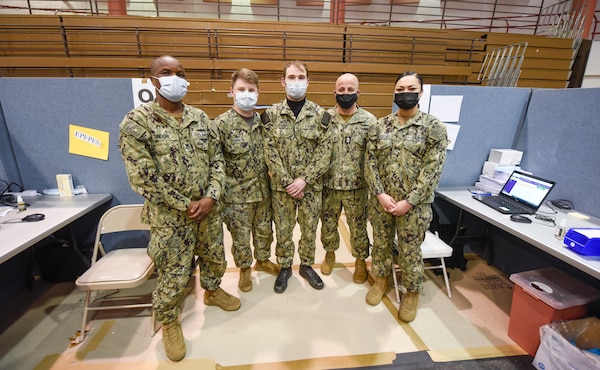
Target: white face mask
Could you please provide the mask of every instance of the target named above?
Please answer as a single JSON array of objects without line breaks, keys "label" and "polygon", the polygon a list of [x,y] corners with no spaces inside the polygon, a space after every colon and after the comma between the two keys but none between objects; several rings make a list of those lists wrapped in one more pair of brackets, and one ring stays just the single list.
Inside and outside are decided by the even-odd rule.
[{"label": "white face mask", "polygon": [[257,92],[245,91],[243,92],[235,92],[235,105],[240,109],[245,112],[253,110],[257,102],[258,94]]},{"label": "white face mask", "polygon": [[294,81],[286,81],[286,93],[290,98],[295,99],[300,99],[304,97],[306,93],[307,89],[307,84],[308,84],[307,80],[298,80]]},{"label": "white face mask", "polygon": [[182,78],[175,75],[168,76],[163,76],[158,78],[161,86],[159,90],[159,94],[169,101],[174,102],[180,102],[185,96],[187,92],[187,87],[189,86],[189,82]]}]

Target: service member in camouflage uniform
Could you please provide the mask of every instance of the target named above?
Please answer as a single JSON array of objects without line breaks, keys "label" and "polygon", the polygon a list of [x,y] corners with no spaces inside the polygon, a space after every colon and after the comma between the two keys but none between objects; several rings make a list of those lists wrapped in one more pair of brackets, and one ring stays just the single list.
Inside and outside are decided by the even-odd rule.
[{"label": "service member in camouflage uniform", "polygon": [[367,278],[367,272],[365,260],[369,255],[369,242],[367,232],[367,204],[368,196],[367,185],[364,178],[364,161],[369,127],[376,122],[375,116],[358,106],[356,102],[360,93],[358,79],[354,74],[347,73],[342,75],[337,79],[334,92],[337,105],[328,111],[332,117],[331,125],[332,151],[331,164],[328,171],[324,176],[323,201],[323,206],[321,214],[321,239],[326,255],[321,267],[321,272],[325,275],[331,274],[335,259],[335,251],[339,248],[340,242],[338,223],[343,206],[350,232],[352,253],[356,260],[353,280],[357,283],[364,283]]},{"label": "service member in camouflage uniform", "polygon": [[145,198],[142,220],[151,226],[148,253],[156,265],[158,273],[157,285],[153,293],[153,307],[157,320],[163,324],[163,342],[167,356],[174,361],[179,361],[185,356],[186,348],[179,319],[180,306],[184,296],[184,290],[190,278],[193,256],[197,255],[200,268],[200,283],[205,290],[204,299],[205,304],[218,306],[225,310],[237,310],[240,306],[239,299],[228,294],[219,287],[226,268],[222,222],[218,201],[223,187],[223,159],[215,130],[206,114],[201,110],[182,103],[188,87],[183,67],[177,59],[169,56],[161,56],[151,63],[151,79],[158,93],[155,101],[139,107],[128,113],[120,124],[119,146],[132,189]]},{"label": "service member in camouflage uniform", "polygon": [[251,270],[253,255],[250,244],[251,236],[254,247],[255,269],[277,275],[280,267],[269,260],[273,238],[271,199],[271,194],[268,171],[264,158],[262,127],[259,115],[254,110],[259,93],[257,73],[249,69],[243,67],[232,74],[231,92],[234,103],[232,108],[217,117],[214,121],[220,140],[225,163],[225,188],[223,196],[224,204],[223,215],[225,223],[232,236],[232,253],[236,266],[240,268],[239,289],[246,293],[252,289]]},{"label": "service member in camouflage uniform", "polygon": [[367,304],[378,305],[388,288],[387,277],[391,275],[393,259],[393,246],[396,233],[398,237],[398,260],[402,273],[401,282],[408,292],[403,295],[398,314],[399,319],[408,322],[414,320],[422,287],[424,267],[420,248],[432,218],[431,204],[434,200],[434,191],[438,184],[446,156],[447,136],[445,125],[437,118],[419,110],[418,101],[423,91],[423,82],[421,76],[414,72],[405,72],[396,79],[394,101],[399,107],[398,111],[380,119],[370,130],[367,151],[366,178],[369,185],[371,197],[370,208],[373,231],[372,271],[376,278],[366,297]]},{"label": "service member in camouflage uniform", "polygon": [[329,166],[331,155],[331,146],[329,128],[330,115],[321,107],[307,99],[305,95],[308,82],[308,71],[305,63],[297,61],[285,65],[281,82],[286,91],[286,99],[267,109],[261,116],[264,127],[264,140],[266,160],[270,171],[274,220],[277,240],[276,251],[277,259],[282,268],[275,282],[274,289],[276,293],[283,293],[287,287],[287,282],[292,274],[291,268],[295,251],[294,243],[292,239],[297,217],[301,232],[298,250],[301,265],[298,273],[315,289],[322,289],[324,285],[320,277],[312,268],[314,261],[316,232],[322,204],[322,176]]}]

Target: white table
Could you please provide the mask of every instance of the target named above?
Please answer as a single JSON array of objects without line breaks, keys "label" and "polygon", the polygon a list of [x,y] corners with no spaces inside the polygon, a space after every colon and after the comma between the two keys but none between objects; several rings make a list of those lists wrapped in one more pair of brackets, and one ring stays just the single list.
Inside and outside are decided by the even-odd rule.
[{"label": "white table", "polygon": [[[436,196],[446,200],[450,203],[469,213],[504,231],[549,254],[587,274],[600,280],[600,256],[587,256],[579,254],[567,248],[561,240],[557,240],[554,236],[555,228],[546,226],[539,220],[535,219],[533,215],[528,216],[534,221],[529,224],[514,222],[510,220],[510,215],[505,215],[476,200],[466,187],[457,188],[439,188],[436,192]],[[559,212],[555,215],[557,224],[564,217],[567,221],[567,228],[578,227],[600,227],[599,219],[582,220],[569,215],[568,211],[556,210]],[[540,211],[547,212],[551,211],[547,206],[541,206]]]},{"label": "white table", "polygon": [[[4,262],[40,241],[104,204],[113,199],[111,194],[82,194],[71,197],[48,196],[24,197],[25,201],[30,204],[25,211],[19,213],[16,209],[0,219],[0,263]],[[41,221],[13,223],[10,222],[35,213],[41,213],[45,215],[45,219]]]}]

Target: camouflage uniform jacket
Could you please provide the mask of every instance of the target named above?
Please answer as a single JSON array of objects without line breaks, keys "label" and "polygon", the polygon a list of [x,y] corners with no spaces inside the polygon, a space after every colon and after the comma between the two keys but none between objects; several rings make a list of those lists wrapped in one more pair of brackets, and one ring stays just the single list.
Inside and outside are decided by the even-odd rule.
[{"label": "camouflage uniform jacket", "polygon": [[363,188],[367,186],[364,176],[364,166],[369,127],[375,124],[377,120],[375,116],[369,112],[359,107],[349,120],[345,121],[337,112],[335,106],[327,111],[332,115],[331,128],[332,152],[331,163],[328,171],[324,176],[324,186],[331,189],[338,190],[354,190]]},{"label": "camouflage uniform jacket", "polygon": [[331,155],[331,146],[329,125],[330,115],[318,105],[308,100],[305,103],[297,117],[296,118],[285,100],[267,109],[262,115],[264,129],[263,133],[265,150],[265,156],[270,172],[272,190],[285,191],[285,187],[291,183],[297,178],[303,179],[307,184],[307,190],[318,191],[322,190],[322,177],[329,167]]},{"label": "camouflage uniform jacket", "polygon": [[432,203],[434,199],[434,192],[438,185],[446,155],[447,141],[447,133],[445,125],[438,118],[420,111],[403,125],[398,119],[395,113],[382,117],[370,128],[367,150],[367,160],[365,174],[371,192],[374,196],[385,192],[397,201],[405,199],[414,206],[424,203]]},{"label": "camouflage uniform jacket", "polygon": [[187,217],[186,210],[192,200],[198,200],[204,197],[210,197],[218,201],[221,194],[223,178],[223,159],[218,146],[218,137],[209,118],[202,110],[185,104],[181,122],[179,122],[156,102],[151,102],[129,112],[120,124],[119,149],[121,153],[132,190],[146,199],[141,218],[152,226],[180,225],[191,222]]},{"label": "camouflage uniform jacket", "polygon": [[264,153],[262,131],[259,115],[254,113],[252,128],[233,108],[216,117],[214,121],[215,127],[219,135],[223,155],[225,163],[225,187],[223,195],[223,200],[228,203],[248,203],[261,201],[270,198],[270,189],[268,171],[264,158]]}]

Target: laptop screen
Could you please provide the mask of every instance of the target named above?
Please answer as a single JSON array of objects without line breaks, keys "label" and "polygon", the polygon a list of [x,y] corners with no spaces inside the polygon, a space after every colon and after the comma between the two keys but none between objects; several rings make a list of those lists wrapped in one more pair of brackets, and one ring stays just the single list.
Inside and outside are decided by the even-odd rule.
[{"label": "laptop screen", "polygon": [[509,178],[501,191],[502,194],[511,198],[520,203],[527,205],[536,209],[540,206],[553,187],[555,182],[547,180],[518,171],[514,171]]}]

